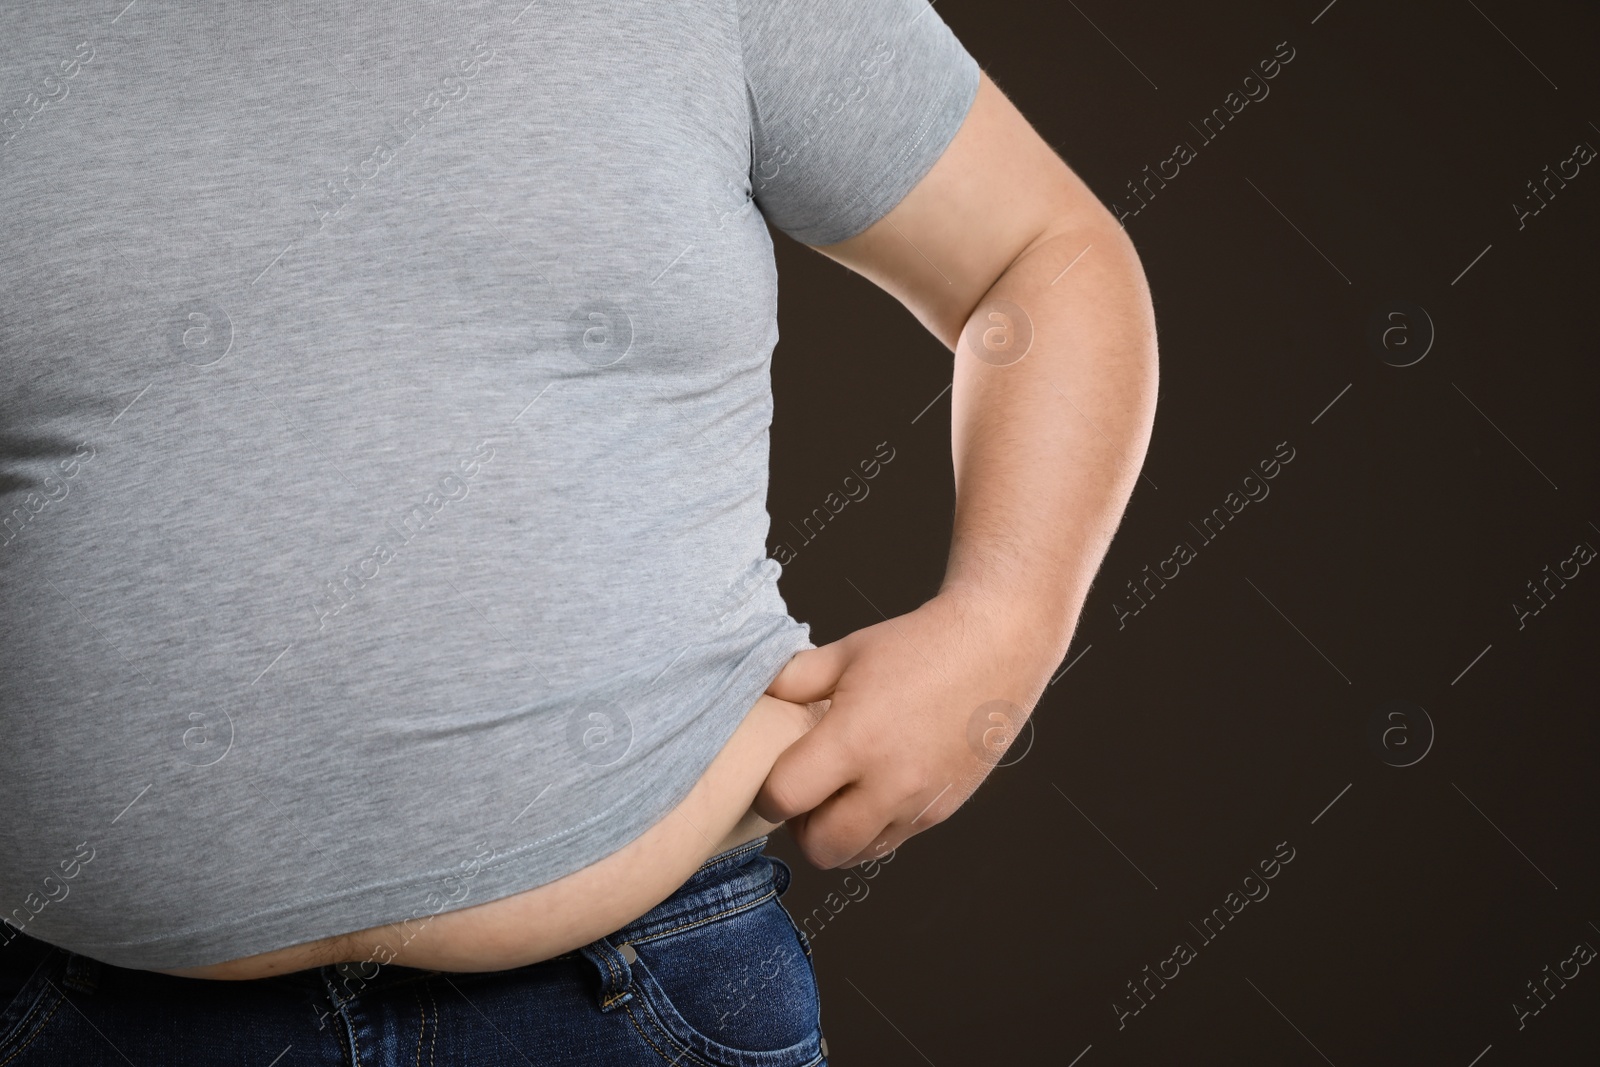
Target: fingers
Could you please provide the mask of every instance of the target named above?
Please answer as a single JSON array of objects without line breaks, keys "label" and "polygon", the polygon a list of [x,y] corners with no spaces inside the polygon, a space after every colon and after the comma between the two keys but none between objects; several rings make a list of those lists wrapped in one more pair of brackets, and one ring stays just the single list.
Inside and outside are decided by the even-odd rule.
[{"label": "fingers", "polygon": [[825,718],[778,755],[752,804],[758,815],[770,822],[785,822],[816,807],[858,776],[859,768],[856,757],[838,738],[842,732],[835,722]]},{"label": "fingers", "polygon": [[803,650],[791,658],[766,691],[769,695],[796,703],[806,704],[819,701],[831,695],[848,661],[848,656],[842,639],[814,649]]},{"label": "fingers", "polygon": [[872,860],[900,847],[907,839],[943,821],[962,804],[956,781],[909,791],[894,785],[893,780],[865,777],[826,800],[808,814],[804,828],[796,831],[791,823],[791,831],[807,860],[822,869],[851,867]]},{"label": "fingers", "polygon": [[887,855],[896,851],[915,832],[907,832],[899,823],[895,823],[880,833],[870,846],[841,863],[835,865],[836,869],[851,868],[876,860],[882,860]]},{"label": "fingers", "polygon": [[811,702],[805,705],[808,717],[808,728],[815,727],[821,720],[830,708],[832,703],[830,698],[823,698],[823,700]]},{"label": "fingers", "polygon": [[[882,803],[875,802],[870,786],[852,783],[811,810],[802,829],[792,830],[797,844],[807,861],[819,869],[831,869],[847,865],[846,861],[862,853],[871,859],[875,846],[883,839]],[[879,854],[889,851],[886,845]]]},{"label": "fingers", "polygon": [[786,825],[791,835],[797,842],[802,839],[809,814],[809,812],[803,812],[787,821]]},{"label": "fingers", "polygon": [[810,730],[788,747],[775,761],[752,804],[758,815],[770,822],[787,822],[816,806],[853,777],[855,769],[848,752],[834,740],[836,730],[817,731],[831,707],[831,695],[848,661],[839,641],[814,649],[803,650],[792,657],[767,689],[765,694],[792,704],[804,705]]}]

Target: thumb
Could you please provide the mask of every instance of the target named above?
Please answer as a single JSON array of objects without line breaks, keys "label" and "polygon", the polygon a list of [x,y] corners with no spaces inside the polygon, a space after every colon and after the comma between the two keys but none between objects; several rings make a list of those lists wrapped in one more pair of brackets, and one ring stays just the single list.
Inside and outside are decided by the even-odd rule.
[{"label": "thumb", "polygon": [[820,647],[800,651],[789,660],[766,690],[767,694],[782,700],[803,704],[814,703],[831,695],[848,662],[842,639]]}]

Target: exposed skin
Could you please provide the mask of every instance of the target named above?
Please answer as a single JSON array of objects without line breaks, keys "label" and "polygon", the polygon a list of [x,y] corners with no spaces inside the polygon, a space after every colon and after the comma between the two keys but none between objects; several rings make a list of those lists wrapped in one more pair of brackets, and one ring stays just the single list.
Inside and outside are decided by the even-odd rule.
[{"label": "exposed skin", "polygon": [[[919,607],[794,657],[767,692],[794,701],[832,700],[824,719],[778,759],[755,804],[762,817],[786,821],[807,861],[824,868],[864,863],[947,818],[974,792],[999,757],[981,759],[968,742],[974,713],[998,700],[1018,709],[1008,729],[1013,738],[1066,653],[1079,613],[1138,477],[1153,425],[1158,373],[1154,313],[1138,255],[1119,224],[984,73],[963,127],[933,168],[889,214],[853,239],[816,249],[889,292],[954,353],[951,426],[956,505],[946,576],[937,595]],[[1028,348],[1014,342],[1030,328]]]},{"label": "exposed skin", "polygon": [[[446,971],[486,971],[521,966],[570,951],[624,925],[664,900],[708,857],[786,823],[805,857],[818,868],[854,865],[877,857],[951,815],[981,783],[1000,755],[974,751],[969,739],[974,712],[999,699],[1017,707],[1016,732],[1066,653],[1081,607],[1138,477],[1153,422],[1157,381],[1154,313],[1138,257],[1123,229],[984,73],[972,109],[941,159],[889,214],[853,239],[816,249],[893,295],[954,353],[952,448],[957,500],[947,572],[938,594],[921,606],[791,659],[680,807],[620,851],[549,885],[433,917],[403,948],[394,929],[377,927],[218,965],[163,973],[222,979],[256,978],[337,962],[383,961]],[[1008,363],[975,352],[968,338],[1003,322],[991,316],[998,298],[1020,307],[1034,334],[1025,357]]]},{"label": "exposed skin", "polygon": [[573,950],[625,925],[669,897],[707,858],[777,828],[751,811],[751,801],[777,755],[811,726],[817,715],[806,706],[762,695],[682,803],[642,835],[614,853],[557,881],[507,897],[439,914],[410,926],[410,941],[398,925],[374,927],[211,966],[158,972],[185,977],[233,980],[261,978],[334,963],[390,963],[417,968],[467,972],[501,970],[527,965]]}]

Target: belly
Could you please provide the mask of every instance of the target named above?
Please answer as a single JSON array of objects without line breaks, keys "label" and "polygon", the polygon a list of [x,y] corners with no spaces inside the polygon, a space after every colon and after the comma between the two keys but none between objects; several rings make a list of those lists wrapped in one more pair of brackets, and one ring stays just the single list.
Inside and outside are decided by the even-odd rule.
[{"label": "belly", "polygon": [[374,962],[448,971],[489,971],[525,966],[580,947],[642,915],[672,894],[707,858],[777,828],[750,809],[755,796],[779,754],[808,730],[814,719],[807,707],[763,694],[681,804],[643,834],[618,851],[556,881],[508,897],[432,916],[426,923],[402,928],[399,923],[376,926],[214,965],[158,972],[186,977],[232,980],[255,979],[330,964]]}]

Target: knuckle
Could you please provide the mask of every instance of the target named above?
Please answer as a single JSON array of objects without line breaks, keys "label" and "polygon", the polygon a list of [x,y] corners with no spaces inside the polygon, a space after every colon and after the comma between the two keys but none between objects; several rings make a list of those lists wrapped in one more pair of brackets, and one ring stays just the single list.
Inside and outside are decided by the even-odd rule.
[{"label": "knuckle", "polygon": [[819,869],[827,869],[833,866],[836,861],[833,853],[826,845],[814,835],[810,835],[800,843],[800,851],[809,864]]},{"label": "knuckle", "polygon": [[798,803],[797,785],[790,776],[774,771],[763,787],[764,798],[769,811],[781,814],[782,818],[786,819],[798,814],[803,810]]},{"label": "knuckle", "polygon": [[929,783],[931,776],[921,761],[908,757],[900,757],[890,764],[887,776],[887,784],[891,792],[899,799],[908,799],[923,791]]}]

